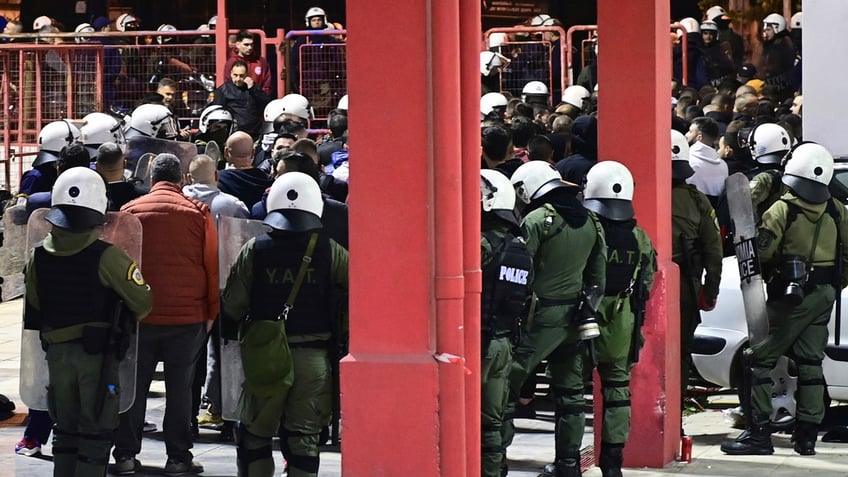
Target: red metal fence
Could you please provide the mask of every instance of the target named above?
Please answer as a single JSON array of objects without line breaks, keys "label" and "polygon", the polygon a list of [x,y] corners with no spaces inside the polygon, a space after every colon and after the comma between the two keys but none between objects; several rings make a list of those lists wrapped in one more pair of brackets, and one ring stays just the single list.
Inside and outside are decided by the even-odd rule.
[{"label": "red metal fence", "polygon": [[336,107],[339,101],[347,92],[346,45],[344,41],[346,30],[298,30],[288,32],[286,39],[290,41],[289,70],[291,77],[292,90],[308,98],[314,110],[317,121],[325,121],[330,111]]}]

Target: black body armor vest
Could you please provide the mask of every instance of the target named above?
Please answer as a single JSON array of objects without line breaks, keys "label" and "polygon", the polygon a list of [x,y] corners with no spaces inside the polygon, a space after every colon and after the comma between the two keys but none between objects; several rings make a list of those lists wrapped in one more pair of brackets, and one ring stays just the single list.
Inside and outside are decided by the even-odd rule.
[{"label": "black body armor vest", "polygon": [[489,263],[484,265],[482,279],[481,328],[495,334],[511,331],[516,328],[516,323],[521,317],[526,300],[530,293],[529,281],[533,267],[532,258],[529,254],[524,243],[510,233],[502,236],[489,231],[482,234],[492,244],[492,258]]}]

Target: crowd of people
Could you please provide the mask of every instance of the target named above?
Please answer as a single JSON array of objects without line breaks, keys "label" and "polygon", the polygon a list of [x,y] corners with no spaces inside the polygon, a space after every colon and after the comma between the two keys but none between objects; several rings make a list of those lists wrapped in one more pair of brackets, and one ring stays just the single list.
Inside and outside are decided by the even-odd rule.
[{"label": "crowd of people", "polygon": [[[70,120],[51,122],[40,131],[38,156],[22,179],[19,192],[29,211],[49,207],[50,235],[31,257],[27,270],[27,327],[41,331],[52,370],[62,359],[79,365],[51,389],[50,414],[34,411],[17,453],[37,454],[53,428],[56,475],[101,475],[113,453],[112,474],[131,475],[138,471],[148,392],[157,362],[164,362],[167,393],[164,429],[166,475],[202,472],[190,451],[200,425],[214,425],[236,440],[238,475],[274,475],[271,438],[279,436],[289,476],[317,476],[322,431],[332,420],[333,368],[342,351],[347,280],[348,96],[342,96],[327,118],[328,133],[315,140],[309,138],[310,121],[315,118],[312,98],[293,92],[275,100],[272,66],[255,49],[256,36],[245,30],[235,35],[225,81],[219,82],[194,131],[181,124],[175,106],[176,84],[166,68],[192,64],[172,57],[158,60],[155,87],[126,118],[97,112],[86,115],[80,129]],[[557,92],[540,78],[528,78],[519,98],[498,89],[498,77],[511,60],[497,45],[481,53],[481,100],[482,407],[482,466],[484,477],[507,476],[506,450],[514,434],[513,418],[533,415],[536,367],[547,362],[556,409],[555,460],[541,471],[544,477],[579,477],[585,384],[595,370],[599,374],[604,415],[599,465],[605,477],[620,476],[630,425],[630,377],[644,342],[641,331],[658,261],[650,236],[635,223],[633,175],[623,163],[598,160],[597,53],[576,84]],[[803,142],[800,117],[804,106],[797,74],[801,48],[789,35],[801,29],[801,16],[768,15],[763,21],[764,61],[758,66],[745,62],[744,48],[723,7],[706,9],[703,21],[681,20],[689,41],[688,64],[676,62],[670,100],[672,192],[673,260],[680,266],[681,395],[686,397],[691,343],[701,312],[717,306],[722,258],[733,248],[724,180],[736,171],[747,174],[760,228],[758,244],[770,280],[769,314],[786,323],[748,353],[748,432],[721,447],[729,454],[766,454],[771,452],[767,372],[778,357],[792,349],[802,377],[794,449],[805,456],[814,453],[816,427],[822,418],[821,333],[834,299],[833,289],[847,280],[835,264],[848,255],[838,240],[847,229],[844,208],[833,209],[827,188],[834,160],[822,146]],[[120,417],[114,399],[95,411],[90,400],[67,405],[69,392],[100,372],[117,373],[117,362],[91,359],[116,353],[88,342],[102,337],[118,301],[125,320],[139,322],[135,404]],[[143,226],[144,273],[132,259],[97,238],[108,210],[136,216]],[[216,228],[222,217],[262,220],[269,231],[245,242],[231,268],[218,269],[219,244]],[[243,385],[221,381],[222,340],[240,341],[245,378],[236,423],[224,421],[222,387]],[[48,275],[84,266],[89,280],[75,285],[96,288],[97,300],[80,304],[78,292],[57,290]],[[805,257],[804,298],[791,307],[781,300],[789,278],[780,266],[787,257]],[[304,18],[309,29],[326,30],[330,24],[323,9],[311,8]],[[114,22],[120,32],[138,29],[138,19],[126,13]],[[562,25],[542,14],[527,21],[530,26]],[[82,34],[106,27],[107,23],[76,28]],[[220,275],[228,277],[219,296]],[[123,73],[131,59],[121,58]]]}]

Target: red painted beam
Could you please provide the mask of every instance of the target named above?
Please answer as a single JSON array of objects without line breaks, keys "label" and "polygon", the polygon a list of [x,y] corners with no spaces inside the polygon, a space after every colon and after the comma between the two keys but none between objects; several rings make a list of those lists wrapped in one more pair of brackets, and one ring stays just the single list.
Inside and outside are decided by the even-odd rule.
[{"label": "red painted beam", "polygon": [[[643,329],[647,342],[631,383],[633,412],[630,441],[641,445],[628,444],[625,449],[625,465],[629,467],[662,467],[675,458],[680,440],[679,331],[678,268],[671,262],[670,157],[669,152],[671,56],[669,32],[670,5],[667,0],[624,2],[613,0],[598,0],[598,25],[602,56],[599,66],[599,156],[601,160],[616,160],[626,164],[632,171],[636,184],[634,203],[639,224],[646,229],[657,248],[660,268],[649,305],[646,325]],[[600,416],[600,399],[595,399],[595,417]]]}]

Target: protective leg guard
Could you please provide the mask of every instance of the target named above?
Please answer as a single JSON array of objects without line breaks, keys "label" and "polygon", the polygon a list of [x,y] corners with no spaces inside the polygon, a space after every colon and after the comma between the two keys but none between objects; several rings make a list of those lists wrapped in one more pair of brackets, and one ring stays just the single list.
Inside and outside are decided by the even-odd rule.
[{"label": "protective leg guard", "polygon": [[53,475],[59,477],[74,477],[76,474],[77,465],[78,461],[77,456],[77,448],[63,447],[58,447],[54,445],[53,450],[54,471]]},{"label": "protective leg guard", "polygon": [[105,454],[97,457],[94,457],[79,455],[76,467],[76,476],[105,476],[109,459],[108,449]]},{"label": "protective leg guard", "polygon": [[605,442],[602,442],[601,451],[599,461],[599,466],[602,472],[602,477],[622,477],[622,473],[621,469],[623,461],[623,450],[624,444],[613,444]]},{"label": "protective leg guard", "polygon": [[271,438],[263,438],[252,434],[247,431],[245,426],[237,425],[236,438],[237,436],[237,468],[239,477],[273,477],[275,473],[275,466],[272,454],[271,442]]},{"label": "protective leg guard", "polygon": [[774,453],[774,450],[771,439],[771,431],[769,427],[768,418],[761,419],[751,425],[749,430],[745,431],[734,440],[723,441],[720,447],[721,451],[729,455],[770,455]]},{"label": "protective leg guard", "polygon": [[806,456],[815,455],[815,445],[818,433],[818,424],[801,421],[796,421],[792,439],[793,444],[794,442],[794,451],[799,454]]}]

